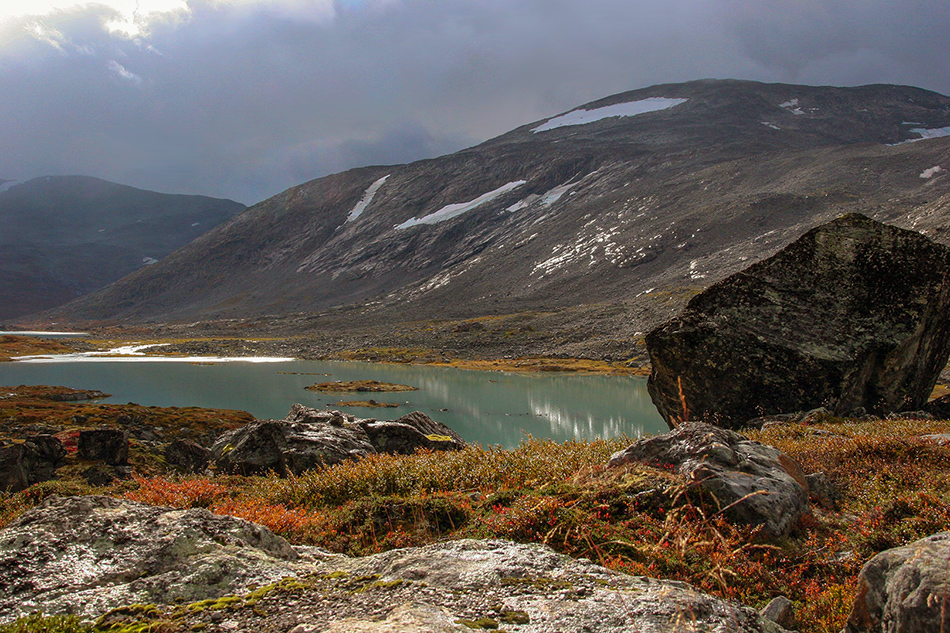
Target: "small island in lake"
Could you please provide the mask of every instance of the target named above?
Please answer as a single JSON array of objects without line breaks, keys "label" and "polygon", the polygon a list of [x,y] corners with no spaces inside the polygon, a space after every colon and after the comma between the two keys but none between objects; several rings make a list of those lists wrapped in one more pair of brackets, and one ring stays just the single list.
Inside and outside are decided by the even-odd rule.
[{"label": "small island in lake", "polygon": [[380,402],[373,399],[365,400],[343,401],[335,403],[333,406],[344,407],[356,407],[379,408],[396,408],[400,406],[400,403]]},{"label": "small island in lake", "polygon": [[315,384],[304,388],[309,391],[332,392],[398,392],[417,391],[419,388],[406,385],[382,382],[374,380],[358,380],[354,381],[340,381]]}]

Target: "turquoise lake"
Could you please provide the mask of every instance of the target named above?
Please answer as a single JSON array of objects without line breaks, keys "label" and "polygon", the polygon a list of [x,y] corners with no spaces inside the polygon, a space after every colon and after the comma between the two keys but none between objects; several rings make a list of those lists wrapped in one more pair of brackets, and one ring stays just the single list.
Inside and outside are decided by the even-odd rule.
[{"label": "turquoise lake", "polygon": [[[429,367],[347,362],[294,361],[263,363],[235,362],[207,364],[138,361],[116,362],[100,359],[96,362],[0,363],[0,385],[45,384],[100,390],[113,395],[103,402],[164,406],[195,406],[246,410],[258,418],[283,418],[294,403],[349,412],[364,418],[393,419],[417,409],[458,431],[467,441],[514,448],[526,435],[560,441],[651,434],[668,430],[648,396],[645,378],[491,372]],[[376,380],[415,386],[419,391],[395,393],[318,393],[303,388],[322,381]],[[336,407],[338,401],[371,399],[401,404],[398,408]]]}]

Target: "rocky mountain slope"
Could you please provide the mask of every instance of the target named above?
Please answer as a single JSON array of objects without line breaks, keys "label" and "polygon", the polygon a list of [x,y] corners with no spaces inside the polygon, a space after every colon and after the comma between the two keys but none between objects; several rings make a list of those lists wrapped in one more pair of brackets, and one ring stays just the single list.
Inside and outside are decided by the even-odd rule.
[{"label": "rocky mountain slope", "polygon": [[950,109],[949,97],[915,88],[885,85],[839,88],[708,80],[651,87],[606,98],[547,121],[535,122],[456,154],[401,166],[360,168],[308,182],[260,203],[160,262],[55,312],[53,318],[77,321],[149,321],[230,319],[339,310],[350,326],[384,324],[429,318],[459,318],[530,311],[570,312],[592,331],[611,331],[614,338],[634,337],[672,314],[695,292],[786,245],[813,226],[852,210],[942,239],[950,206]]},{"label": "rocky mountain slope", "polygon": [[201,196],[171,195],[141,190],[89,177],[40,177],[5,189],[0,194],[0,321],[50,308],[102,287],[148,264],[153,263],[244,209],[240,203]]}]

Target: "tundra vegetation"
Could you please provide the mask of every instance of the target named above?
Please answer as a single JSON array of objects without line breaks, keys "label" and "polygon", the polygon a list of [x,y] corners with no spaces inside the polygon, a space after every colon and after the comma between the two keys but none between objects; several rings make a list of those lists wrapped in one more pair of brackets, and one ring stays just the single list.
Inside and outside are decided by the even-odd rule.
[{"label": "tundra vegetation", "polygon": [[[470,446],[456,452],[377,455],[312,470],[298,477],[175,474],[149,444],[131,438],[132,477],[93,487],[78,475],[83,468],[72,447],[58,478],[0,497],[0,527],[52,495],[103,494],[177,508],[201,507],[263,524],[295,544],[310,544],[355,556],[452,538],[491,537],[546,544],[573,557],[585,557],[625,573],[683,580],[711,594],[760,608],[778,594],[794,601],[802,633],[841,630],[854,599],[858,570],[876,553],[950,528],[950,484],[945,475],[950,462],[950,448],[922,436],[950,432],[950,421],[898,419],[854,419],[813,416],[808,423],[773,425],[761,431],[745,431],[751,439],[774,445],[799,462],[807,473],[824,472],[840,493],[835,509],[814,505],[790,537],[771,541],[756,528],[730,524],[714,499],[696,493],[683,478],[665,469],[632,465],[608,470],[604,467],[611,454],[631,444],[631,438],[559,443],[527,437],[516,449]],[[168,435],[217,418],[223,428],[240,421],[215,411],[140,409],[129,413],[151,415],[150,423],[163,425]],[[31,617],[0,627],[0,632],[95,630],[75,619]],[[88,415],[90,409],[116,416],[124,406],[47,402],[49,415],[61,422],[67,437],[77,415]],[[0,403],[4,420],[19,415],[47,415],[36,397],[31,413],[10,397]],[[137,630],[104,624],[98,630]]]}]

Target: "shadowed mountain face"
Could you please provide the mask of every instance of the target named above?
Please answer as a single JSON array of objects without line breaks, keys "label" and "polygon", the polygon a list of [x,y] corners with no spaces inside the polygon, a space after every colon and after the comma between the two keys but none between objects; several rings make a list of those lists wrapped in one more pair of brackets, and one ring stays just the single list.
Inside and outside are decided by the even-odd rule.
[{"label": "shadowed mountain face", "polygon": [[700,81],[653,87],[610,97],[549,120],[533,123],[456,154],[401,166],[356,169],[303,184],[258,204],[170,256],[54,313],[69,320],[199,320],[315,312],[347,304],[364,321],[381,323],[432,317],[458,317],[603,304],[622,306],[630,336],[670,316],[690,295],[784,246],[815,225],[854,210],[941,238],[950,210],[950,138],[915,139],[950,134],[950,98],[915,88],[882,85],[853,88],[812,87],[733,81]]},{"label": "shadowed mountain face", "polygon": [[200,196],[170,195],[141,190],[87,177],[40,177],[0,192],[0,319],[8,319],[50,308],[102,287],[165,256],[244,209],[240,203]]}]

